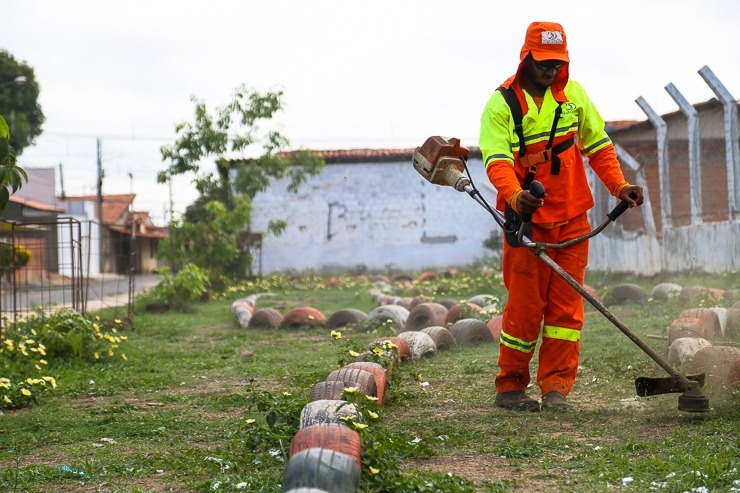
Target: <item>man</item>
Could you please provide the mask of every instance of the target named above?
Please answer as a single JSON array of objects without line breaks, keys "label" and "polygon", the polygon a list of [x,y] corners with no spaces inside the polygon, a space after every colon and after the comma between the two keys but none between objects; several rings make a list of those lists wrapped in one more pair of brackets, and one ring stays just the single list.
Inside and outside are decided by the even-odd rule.
[{"label": "man", "polygon": [[[549,243],[561,243],[588,233],[590,229],[586,213],[595,203],[587,181],[582,153],[588,157],[589,164],[613,196],[625,201],[631,208],[643,203],[643,190],[625,181],[613,145],[604,128],[604,122],[582,87],[569,78],[569,60],[565,32],[559,23],[535,22],[528,27],[518,69],[490,98],[482,116],[480,145],[488,177],[497,190],[497,209],[532,216],[531,240]],[[505,242],[503,257],[504,282],[509,293],[503,316],[499,360],[500,371],[495,380],[497,408],[540,411],[540,402],[526,394],[530,381],[529,365],[541,331],[542,336],[536,380],[541,392],[543,409],[568,409],[566,397],[573,387],[579,362],[580,334],[584,319],[583,302],[579,293],[526,247],[513,247]],[[563,249],[551,249],[546,253],[579,283],[583,284],[588,256],[588,245],[585,241]],[[533,179],[543,183],[546,194],[538,199],[526,189]],[[521,133],[515,127],[516,105],[521,108]]]}]

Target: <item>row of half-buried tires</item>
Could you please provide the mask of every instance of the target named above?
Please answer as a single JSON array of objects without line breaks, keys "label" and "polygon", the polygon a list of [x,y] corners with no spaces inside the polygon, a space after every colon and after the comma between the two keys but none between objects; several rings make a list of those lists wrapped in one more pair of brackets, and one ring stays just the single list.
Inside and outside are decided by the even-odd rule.
[{"label": "row of half-buried tires", "polygon": [[[358,490],[362,469],[362,440],[359,433],[346,424],[346,420],[359,422],[363,419],[355,405],[345,400],[345,388],[353,387],[363,394],[377,398],[378,404],[383,404],[388,385],[387,368],[376,362],[362,360],[366,352],[358,356],[358,360],[330,373],[324,381],[316,383],[309,393],[309,403],[301,410],[300,427],[292,439],[282,487],[284,492],[297,493],[354,493]],[[420,331],[406,331],[394,337],[378,338],[367,347],[386,341],[392,342],[397,348],[398,360],[389,360],[390,366],[432,355],[437,350],[441,351],[494,341],[493,333],[484,322],[474,319],[465,319],[457,322],[449,329],[441,326],[426,327]],[[433,350],[423,350],[425,344],[434,346]]]},{"label": "row of half-buried tires", "polygon": [[[316,308],[306,306],[293,308],[284,315],[274,308],[265,308],[254,311],[253,307],[235,303],[235,312],[240,325],[246,329],[274,329],[279,328],[288,329],[324,327],[330,329],[349,327],[363,328],[369,321],[387,322],[396,330],[418,331],[426,327],[437,326],[449,327],[459,321],[470,318],[472,314],[483,313],[487,315],[491,313],[471,302],[459,303],[448,308],[440,303],[432,302],[419,303],[410,310],[400,305],[380,305],[368,313],[352,308],[342,309],[335,312],[328,318]],[[489,319],[497,318],[497,315],[490,315]]]}]

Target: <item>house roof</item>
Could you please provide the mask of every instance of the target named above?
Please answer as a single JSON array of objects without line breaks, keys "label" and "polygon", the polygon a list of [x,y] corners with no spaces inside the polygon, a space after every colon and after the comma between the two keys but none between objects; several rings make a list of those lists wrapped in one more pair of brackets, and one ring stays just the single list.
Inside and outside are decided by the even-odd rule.
[{"label": "house roof", "polygon": [[[102,224],[107,225],[115,224],[124,221],[132,203],[136,195],[134,194],[107,194],[103,195],[102,214]],[[90,201],[94,202],[98,201],[98,195],[87,195],[85,196],[68,196],[64,199],[69,202],[86,202]]]},{"label": "house roof", "polygon": [[12,202],[20,204],[27,207],[42,211],[55,212],[63,212],[64,209],[53,205],[44,203],[34,200],[13,195],[11,195],[9,199],[11,203]]}]

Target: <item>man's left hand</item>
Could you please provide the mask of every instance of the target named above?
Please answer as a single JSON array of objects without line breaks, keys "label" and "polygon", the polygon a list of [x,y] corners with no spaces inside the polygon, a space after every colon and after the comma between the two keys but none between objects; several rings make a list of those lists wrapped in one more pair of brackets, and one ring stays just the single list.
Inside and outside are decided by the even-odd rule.
[{"label": "man's left hand", "polygon": [[630,208],[642,205],[644,200],[643,191],[642,187],[635,185],[630,185],[623,188],[619,195],[619,199],[626,202]]}]

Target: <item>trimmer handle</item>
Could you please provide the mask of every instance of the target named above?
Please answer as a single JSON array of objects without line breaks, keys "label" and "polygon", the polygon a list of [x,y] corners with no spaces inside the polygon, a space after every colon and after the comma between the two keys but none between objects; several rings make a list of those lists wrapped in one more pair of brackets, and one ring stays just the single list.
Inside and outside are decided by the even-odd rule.
[{"label": "trimmer handle", "polygon": [[[620,201],[620,203],[615,206],[606,216],[613,222],[617,220],[619,216],[623,213],[629,208],[629,204],[625,201]],[[635,194],[630,194],[630,197],[634,199],[637,197]]]},{"label": "trimmer handle", "polygon": [[[537,198],[541,198],[545,196],[545,191],[544,187],[541,182],[537,181],[538,180],[533,180],[529,187],[529,191],[533,196]],[[527,223],[531,222],[532,218],[532,214],[522,214],[522,221]]]}]

